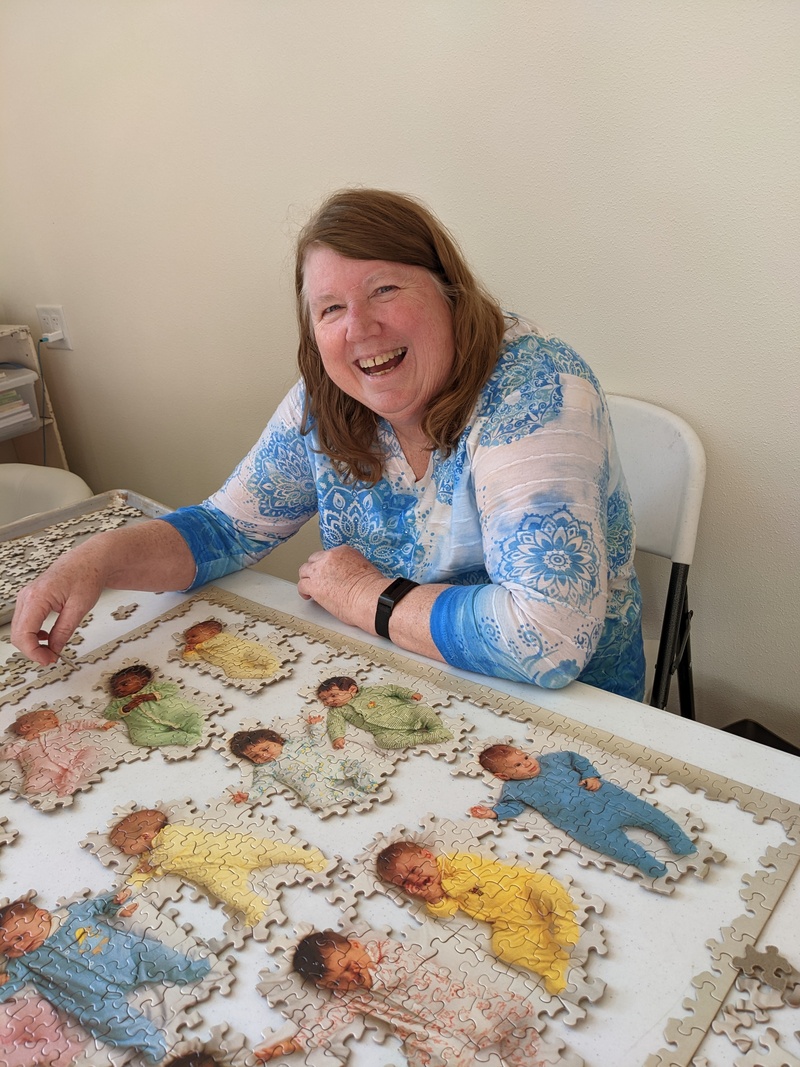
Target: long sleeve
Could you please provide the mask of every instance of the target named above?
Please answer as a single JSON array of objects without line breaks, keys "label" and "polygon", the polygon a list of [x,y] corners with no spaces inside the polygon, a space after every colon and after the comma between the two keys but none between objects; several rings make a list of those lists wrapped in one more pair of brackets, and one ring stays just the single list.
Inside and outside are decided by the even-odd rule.
[{"label": "long sleeve", "polygon": [[577,775],[580,780],[588,778],[600,778],[601,776],[597,770],[591,762],[583,756],[576,752],[569,751],[562,754],[567,757],[570,765]]},{"label": "long sleeve", "polygon": [[162,519],[180,531],[193,554],[197,569],[192,588],[255,563],[295,533],[318,510],[314,472],[309,456],[308,441],[298,432],[302,409],[302,388],[296,385],[280,405],[256,444],[237,467],[220,490],[202,504],[180,509]]},{"label": "long sleeve", "polygon": [[[436,599],[431,618],[431,635],[446,660],[455,666],[556,688],[580,676],[604,638],[630,642],[632,659],[641,638],[637,618],[627,625],[631,596],[633,532],[628,496],[618,467],[605,399],[590,370],[567,346],[528,335],[511,346],[484,394],[471,439],[470,459],[489,585],[451,587]],[[613,561],[609,560],[609,515],[612,519]],[[609,612],[612,569],[614,601]]]},{"label": "long sleeve", "polygon": [[517,817],[526,809],[527,805],[517,798],[512,795],[510,789],[507,785],[503,787],[499,800],[493,807],[497,820],[502,821],[508,819]]}]

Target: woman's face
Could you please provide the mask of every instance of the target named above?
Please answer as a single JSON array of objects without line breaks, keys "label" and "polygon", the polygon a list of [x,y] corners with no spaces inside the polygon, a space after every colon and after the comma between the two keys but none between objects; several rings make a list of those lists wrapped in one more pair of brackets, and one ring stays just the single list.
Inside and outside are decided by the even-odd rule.
[{"label": "woman's face", "polygon": [[314,336],[327,374],[339,388],[391,423],[397,431],[414,433],[431,398],[440,391],[449,378],[454,360],[454,340],[451,308],[432,275],[424,268],[379,260],[356,260],[347,258],[324,246],[315,246],[305,258],[304,282]]}]

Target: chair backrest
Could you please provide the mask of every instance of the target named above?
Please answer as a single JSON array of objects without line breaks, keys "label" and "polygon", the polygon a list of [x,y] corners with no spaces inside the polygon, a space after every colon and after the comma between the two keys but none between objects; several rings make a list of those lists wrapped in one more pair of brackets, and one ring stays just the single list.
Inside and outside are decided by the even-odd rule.
[{"label": "chair backrest", "polygon": [[696,433],[684,420],[665,409],[630,397],[608,394],[607,399],[621,463],[631,495],[636,525],[637,548],[687,565],[692,562],[705,482],[706,462],[704,449]]},{"label": "chair backrest", "polygon": [[0,463],[0,525],[5,525],[26,517],[69,505],[90,498],[93,494],[91,488],[77,475],[64,469],[17,463]]}]

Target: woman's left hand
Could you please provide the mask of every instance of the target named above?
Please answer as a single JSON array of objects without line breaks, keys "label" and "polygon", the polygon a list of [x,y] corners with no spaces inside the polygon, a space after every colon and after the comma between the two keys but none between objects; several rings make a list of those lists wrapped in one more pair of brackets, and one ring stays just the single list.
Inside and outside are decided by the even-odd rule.
[{"label": "woman's left hand", "polygon": [[359,552],[350,546],[341,546],[313,553],[299,569],[298,591],[303,598],[313,600],[344,623],[358,627],[371,634],[375,634],[374,621],[378,598],[392,580],[385,576]]}]

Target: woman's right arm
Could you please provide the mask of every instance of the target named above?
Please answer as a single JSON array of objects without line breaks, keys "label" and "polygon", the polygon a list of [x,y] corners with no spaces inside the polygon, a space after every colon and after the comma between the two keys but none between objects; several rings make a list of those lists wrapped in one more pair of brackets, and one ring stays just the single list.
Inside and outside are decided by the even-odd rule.
[{"label": "woman's right arm", "polygon": [[[82,620],[97,601],[104,588],[156,591],[183,589],[192,583],[196,569],[193,554],[182,535],[165,521],[152,521],[98,534],[65,554],[19,593],[11,630],[12,643],[31,660],[44,665],[56,663],[59,654]],[[43,631],[44,622],[52,612],[58,616],[48,634]]]},{"label": "woman's right arm", "polygon": [[[190,589],[255,562],[293,534],[316,510],[315,482],[304,440],[297,429],[302,408],[302,393],[297,386],[285,398],[262,435],[219,492],[203,505],[180,509],[162,519],[99,534],[66,554],[19,593],[12,629],[12,642],[29,658],[44,665],[51,665],[104,588],[162,591]],[[46,618],[54,611],[58,617],[49,634],[40,634]]]}]

